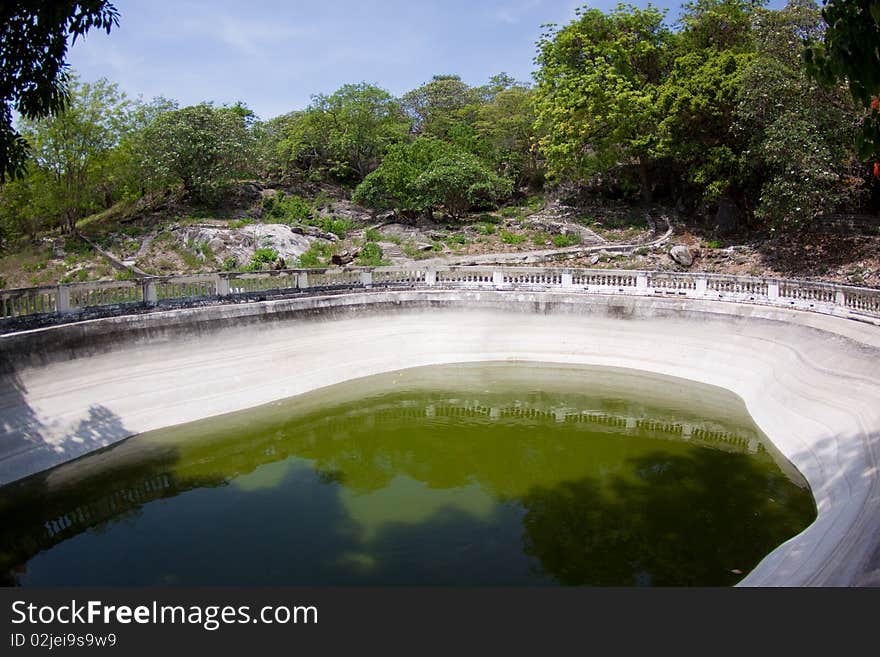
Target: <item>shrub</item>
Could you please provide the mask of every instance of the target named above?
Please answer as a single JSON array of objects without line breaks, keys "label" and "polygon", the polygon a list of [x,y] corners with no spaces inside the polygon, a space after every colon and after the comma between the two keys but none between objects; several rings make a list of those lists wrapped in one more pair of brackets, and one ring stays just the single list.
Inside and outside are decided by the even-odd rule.
[{"label": "shrub", "polygon": [[343,240],[347,235],[355,226],[354,222],[349,219],[336,217],[321,217],[305,222],[309,225],[318,227],[325,232],[331,233]]},{"label": "shrub", "polygon": [[581,243],[581,236],[577,234],[561,234],[553,236],[552,241],[554,246],[562,248],[579,244]]},{"label": "shrub", "polygon": [[298,266],[304,268],[315,268],[320,267],[326,264],[326,260],[332,255],[332,248],[328,243],[315,241],[311,244],[308,250],[299,256],[298,261]]},{"label": "shrub", "polygon": [[379,245],[374,242],[367,242],[358,255],[356,259],[356,264],[363,266],[381,266],[389,263],[383,259],[383,251]]},{"label": "shrub", "polygon": [[266,216],[270,219],[278,222],[287,224],[302,223],[308,222],[313,216],[313,210],[311,205],[307,201],[296,195],[287,195],[283,192],[278,192],[275,196],[264,199],[263,204],[263,208]]},{"label": "shrub", "polygon": [[500,235],[502,242],[513,245],[523,243],[527,238],[525,235],[513,233],[507,230],[503,230]]},{"label": "shrub", "polygon": [[259,248],[254,253],[249,264],[245,269],[247,271],[260,271],[270,266],[276,262],[278,258],[278,252],[271,248]]},{"label": "shrub", "polygon": [[367,176],[355,190],[353,197],[355,202],[377,209],[394,209],[402,213],[426,212],[440,207],[452,217],[459,217],[472,207],[492,207],[512,192],[512,185],[509,180],[499,177],[477,157],[452,145],[434,138],[420,137],[411,143],[392,146],[379,167]]}]

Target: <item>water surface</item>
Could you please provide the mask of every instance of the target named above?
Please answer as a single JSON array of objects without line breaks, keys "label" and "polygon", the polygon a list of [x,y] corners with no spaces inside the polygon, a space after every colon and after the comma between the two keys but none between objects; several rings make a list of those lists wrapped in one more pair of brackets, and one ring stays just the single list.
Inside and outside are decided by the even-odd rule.
[{"label": "water surface", "polygon": [[251,410],[146,434],[0,490],[0,571],[12,585],[721,585],[734,584],[774,547],[803,530],[815,517],[814,502],[802,478],[766,441],[737,397],[725,391],[680,380],[622,370],[513,363],[485,363],[412,369],[350,382]]}]

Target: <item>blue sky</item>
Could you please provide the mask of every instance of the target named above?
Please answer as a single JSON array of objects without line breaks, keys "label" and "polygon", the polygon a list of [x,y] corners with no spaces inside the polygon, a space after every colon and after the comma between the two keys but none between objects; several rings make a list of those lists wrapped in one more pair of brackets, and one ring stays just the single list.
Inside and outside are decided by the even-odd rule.
[{"label": "blue sky", "polygon": [[[211,100],[220,103],[245,102],[263,119],[308,106],[311,94],[331,92],[346,82],[372,82],[399,96],[440,73],[455,73],[471,84],[482,84],[493,74],[504,71],[521,80],[530,80],[536,41],[544,23],[567,24],[583,1],[569,0],[249,0],[114,0],[121,15],[120,26],[109,35],[94,30],[72,47],[67,61],[86,81],[104,77],[118,83],[128,95],[148,99],[161,94],[185,105]],[[671,7],[670,16],[678,15],[679,1],[654,2],[656,6]],[[600,0],[589,5],[605,10],[617,4],[616,0]],[[631,4],[644,7],[647,3],[635,0]],[[774,0],[769,6],[781,6],[782,0]]]}]

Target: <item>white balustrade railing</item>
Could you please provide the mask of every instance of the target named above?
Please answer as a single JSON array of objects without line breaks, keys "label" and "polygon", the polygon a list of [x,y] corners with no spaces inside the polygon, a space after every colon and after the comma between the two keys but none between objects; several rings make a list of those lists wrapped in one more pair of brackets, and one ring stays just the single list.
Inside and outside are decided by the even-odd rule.
[{"label": "white balustrade railing", "polygon": [[713,300],[785,307],[851,318],[865,317],[880,318],[880,289],[855,287],[818,282],[701,273],[491,266],[401,267],[304,269],[257,272],[228,272],[182,276],[150,277],[141,280],[66,284],[46,287],[0,290],[0,324],[17,317],[73,314],[88,309],[101,309],[124,312],[126,308],[162,307],[230,297],[249,298],[290,295],[317,294],[325,291],[392,288],[531,290]]}]

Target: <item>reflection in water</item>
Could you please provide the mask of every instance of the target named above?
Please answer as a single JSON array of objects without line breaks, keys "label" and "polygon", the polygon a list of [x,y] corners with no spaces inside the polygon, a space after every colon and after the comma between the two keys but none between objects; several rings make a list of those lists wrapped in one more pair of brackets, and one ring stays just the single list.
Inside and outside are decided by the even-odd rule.
[{"label": "reflection in water", "polygon": [[799,474],[764,441],[737,398],[723,391],[678,380],[618,370],[498,363],[421,368],[350,382],[257,409],[138,436],[112,448],[0,490],[0,569],[9,584],[36,585],[95,584],[240,584],[244,585],[405,584],[715,585],[734,583],[768,551],[805,528],[816,517],[812,498]]}]

